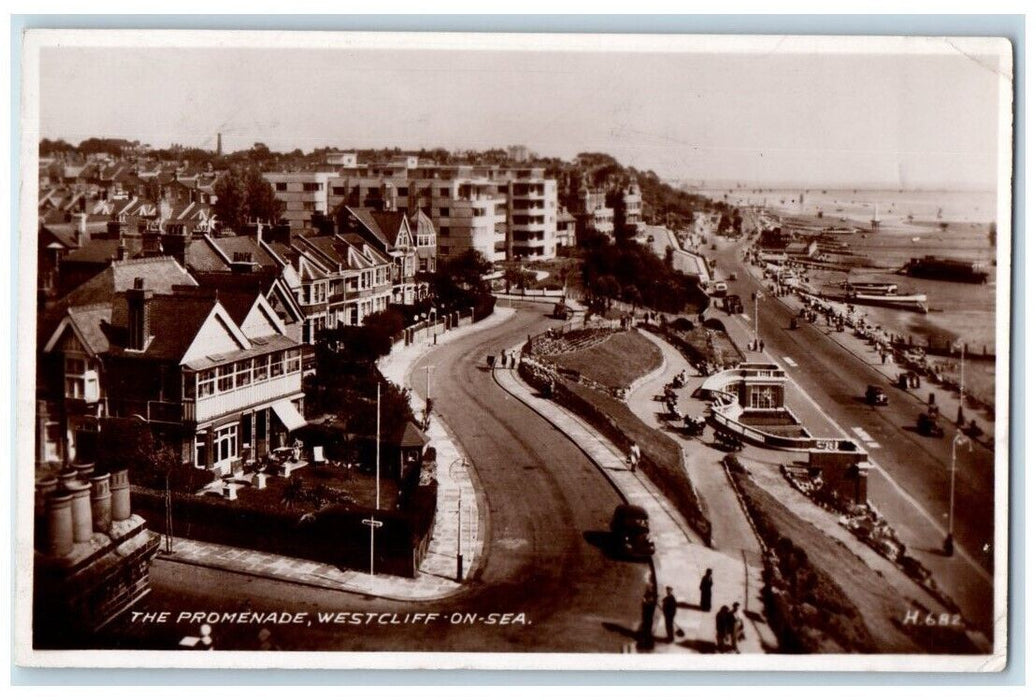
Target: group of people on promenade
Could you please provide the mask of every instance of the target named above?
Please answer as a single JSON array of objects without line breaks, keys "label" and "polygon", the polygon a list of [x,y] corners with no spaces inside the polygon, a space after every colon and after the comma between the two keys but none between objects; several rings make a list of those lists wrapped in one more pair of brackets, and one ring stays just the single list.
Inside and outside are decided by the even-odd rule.
[{"label": "group of people on promenade", "polygon": [[[665,586],[666,594],[659,604],[657,600],[654,585],[649,584],[645,592],[641,609],[641,624],[638,633],[638,649],[652,649],[655,641],[653,631],[655,609],[661,608],[665,625],[667,643],[673,643],[677,635],[684,636],[683,630],[676,626],[675,621],[678,605],[671,586]],[[723,605],[716,614],[716,652],[721,653],[733,652],[740,653],[739,642],[745,639],[744,621],[740,611],[740,602],[734,602],[731,606]],[[699,584],[700,598],[698,607],[703,612],[710,612],[712,607],[713,575],[710,567],[702,577]]]}]

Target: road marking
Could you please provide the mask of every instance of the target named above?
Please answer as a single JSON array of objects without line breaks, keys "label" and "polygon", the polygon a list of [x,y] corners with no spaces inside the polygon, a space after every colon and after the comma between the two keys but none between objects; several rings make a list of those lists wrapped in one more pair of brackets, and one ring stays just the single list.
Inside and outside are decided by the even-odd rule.
[{"label": "road marking", "polygon": [[[945,531],[945,524],[941,523],[925,509],[914,496],[908,492],[872,457],[868,457],[868,461],[872,464],[875,471],[882,476],[891,487],[906,501],[913,506],[916,511],[938,531]],[[849,438],[848,433],[825,412],[815,400],[792,379],[788,382],[793,385],[801,396],[808,402],[845,438]],[[993,576],[987,571],[961,547],[957,547],[956,552],[974,571],[988,583],[993,583]]]},{"label": "road marking", "polygon": [[861,427],[856,426],[851,429],[859,438],[863,442],[868,443],[874,441],[872,437]]},{"label": "road marking", "polygon": [[792,358],[785,356],[781,359],[783,359],[785,363],[789,365],[791,367],[797,367],[798,365]]}]

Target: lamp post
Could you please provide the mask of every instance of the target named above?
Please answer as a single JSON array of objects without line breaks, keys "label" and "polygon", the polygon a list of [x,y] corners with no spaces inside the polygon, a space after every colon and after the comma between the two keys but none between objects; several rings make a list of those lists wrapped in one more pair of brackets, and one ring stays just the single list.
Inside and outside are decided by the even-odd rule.
[{"label": "lamp post", "polygon": [[457,475],[468,466],[464,458],[458,458],[450,465],[449,472],[457,487],[457,547],[456,558],[457,562],[456,579],[459,582],[463,580],[463,555],[461,547],[462,545],[462,493]]},{"label": "lamp post", "polygon": [[966,346],[962,337],[958,341],[960,348],[961,355],[960,364],[959,391],[959,402],[957,424],[959,428],[964,425],[964,411],[963,407],[964,399],[964,374],[965,352]]},{"label": "lamp post", "polygon": [[430,318],[432,323],[433,331],[433,345],[437,344],[437,308],[433,306],[430,310]]},{"label": "lamp post", "polygon": [[759,350],[758,314],[758,303],[760,292],[757,291],[753,293],[754,309],[754,343],[753,347],[755,351]]},{"label": "lamp post", "polygon": [[958,430],[953,438],[951,448],[950,490],[949,513],[949,518],[947,534],[943,545],[944,554],[948,557],[953,555],[955,546],[953,532],[955,508],[955,483],[956,461],[956,452],[959,445],[967,444],[970,451],[971,447],[970,441]]}]

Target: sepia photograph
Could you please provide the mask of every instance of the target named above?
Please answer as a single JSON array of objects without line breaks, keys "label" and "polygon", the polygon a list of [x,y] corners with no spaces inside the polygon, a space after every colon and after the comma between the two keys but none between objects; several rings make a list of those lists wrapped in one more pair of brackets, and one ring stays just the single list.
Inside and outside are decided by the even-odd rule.
[{"label": "sepia photograph", "polygon": [[29,667],[1001,671],[1007,662],[1008,503],[1014,47],[997,37],[421,33],[28,29],[21,43],[16,524],[16,660]]}]

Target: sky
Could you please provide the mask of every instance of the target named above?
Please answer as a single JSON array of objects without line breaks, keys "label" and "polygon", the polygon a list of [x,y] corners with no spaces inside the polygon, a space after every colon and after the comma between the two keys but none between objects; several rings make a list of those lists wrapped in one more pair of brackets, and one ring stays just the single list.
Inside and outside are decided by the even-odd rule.
[{"label": "sky", "polygon": [[121,137],[161,147],[174,143],[215,149],[216,132],[222,132],[224,150],[238,150],[261,141],[274,150],[375,147],[477,149],[523,144],[542,155],[569,158],[582,151],[608,152],[621,162],[669,179],[746,182],[776,185],[876,186],[901,188],[996,189],[997,179],[998,76],[994,59],[960,53],[824,53],[782,50],[778,43],[771,52],[676,52],[320,49],[290,48],[128,48],[42,47],[40,55],[39,136],[76,142],[89,137]]}]

